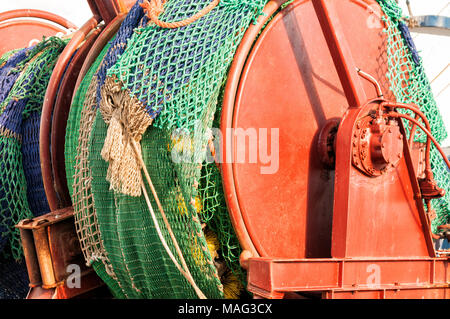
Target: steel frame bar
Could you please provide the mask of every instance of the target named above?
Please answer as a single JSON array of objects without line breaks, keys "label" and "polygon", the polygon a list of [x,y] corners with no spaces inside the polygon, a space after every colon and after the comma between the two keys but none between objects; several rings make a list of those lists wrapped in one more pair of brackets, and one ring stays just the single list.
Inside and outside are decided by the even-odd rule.
[{"label": "steel frame bar", "polygon": [[367,101],[367,97],[357,71],[357,67],[354,62],[350,49],[343,33],[335,7],[337,5],[337,1],[318,0],[312,0],[315,10],[325,37],[341,82],[350,107],[358,107]]},{"label": "steel frame bar", "polygon": [[36,18],[45,20],[50,21],[57,24],[66,29],[77,29],[77,26],[69,21],[55,14],[45,11],[33,9],[16,9],[18,10],[13,10],[1,13],[0,14],[0,22],[12,19],[23,18]]},{"label": "steel frame bar", "polygon": [[94,16],[85,23],[74,35],[59,57],[49,82],[42,109],[39,144],[40,150],[40,161],[44,187],[48,203],[51,211],[57,210],[62,207],[60,200],[54,185],[52,168],[50,147],[51,131],[51,120],[60,82],[64,75],[64,72],[73,55],[86,38],[86,37],[99,23],[101,17]]},{"label": "steel frame bar", "polygon": [[[420,298],[429,289],[443,289],[444,297],[449,297],[450,289],[450,275],[448,258],[375,258],[341,259],[336,258],[326,259],[286,259],[252,258],[249,261],[248,290],[257,295],[267,298],[283,298],[285,292],[323,292],[332,293],[351,292],[353,295],[368,291],[375,292],[409,290],[415,290],[415,298]],[[329,294],[324,296],[328,298],[334,297]],[[387,297],[380,294],[378,298]]]}]

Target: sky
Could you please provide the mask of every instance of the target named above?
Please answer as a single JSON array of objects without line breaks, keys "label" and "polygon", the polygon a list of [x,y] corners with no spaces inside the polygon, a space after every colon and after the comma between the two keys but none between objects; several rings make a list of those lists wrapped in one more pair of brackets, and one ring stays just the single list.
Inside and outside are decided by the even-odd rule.
[{"label": "sky", "polygon": [[[412,33],[416,45],[423,60],[425,69],[428,77],[431,82],[432,90],[450,136],[450,53],[450,30],[443,35],[435,35],[420,33]],[[58,0],[0,0],[0,12],[16,9],[21,9],[28,8],[45,10],[59,15],[67,19],[78,26],[80,26],[92,16],[86,0],[68,0],[64,1]],[[412,12],[415,16],[424,15],[437,15],[450,16],[450,0],[410,0]],[[398,0],[403,10],[404,14],[409,15],[405,0]],[[450,137],[441,143],[444,146],[450,146]]]}]

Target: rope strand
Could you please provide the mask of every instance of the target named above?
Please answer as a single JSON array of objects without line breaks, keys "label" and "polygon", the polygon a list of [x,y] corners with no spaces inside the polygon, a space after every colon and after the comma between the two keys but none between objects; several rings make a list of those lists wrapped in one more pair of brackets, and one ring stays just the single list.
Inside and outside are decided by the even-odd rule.
[{"label": "rope strand", "polygon": [[149,209],[159,237],[166,251],[173,262],[178,269],[182,274],[188,281],[192,286],[200,299],[206,299],[206,297],[196,284],[192,276],[186,263],[180,248],[174,235],[158,197],[157,194],[140,153],[138,150],[138,145],[136,141],[131,138],[131,143],[137,159],[141,167],[144,171],[145,176],[150,187],[156,202],[173,243],[183,266],[183,270],[180,266],[174,257],[163,236],[152,207],[143,181],[141,182],[141,186],[147,205]]},{"label": "rope strand", "polygon": [[164,12],[164,8],[165,0],[144,0],[140,5],[146,13],[150,21],[163,28],[173,29],[186,26],[196,21],[201,18],[207,14],[212,10],[219,4],[220,0],[214,0],[206,7],[191,17],[184,20],[179,21],[175,22],[166,22],[159,20],[159,15]]}]

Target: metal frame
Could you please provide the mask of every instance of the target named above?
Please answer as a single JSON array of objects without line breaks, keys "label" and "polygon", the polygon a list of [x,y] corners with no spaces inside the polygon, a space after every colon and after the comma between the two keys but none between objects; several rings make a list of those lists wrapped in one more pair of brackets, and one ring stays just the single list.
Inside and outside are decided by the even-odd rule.
[{"label": "metal frame", "polygon": [[[23,220],[16,226],[20,231],[22,243],[28,273],[30,281],[30,290],[26,299],[60,299],[72,298],[80,296],[104,286],[104,284],[96,274],[94,270],[86,266],[76,233],[73,216],[74,210],[70,207],[64,209],[55,211],[33,219]],[[66,280],[70,274],[67,268],[71,264],[79,266],[81,287],[70,287]]]},{"label": "metal frame", "polygon": [[98,24],[102,19],[98,16],[94,16],[81,27],[73,36],[61,54],[56,64],[50,79],[44,100],[41,117],[39,142],[41,169],[44,187],[50,210],[53,211],[64,207],[61,202],[55,187],[52,167],[50,147],[51,135],[52,116],[60,83],[63,78],[66,67],[80,46],[85,40],[88,35]]},{"label": "metal frame", "polygon": [[92,46],[102,30],[104,26],[102,25],[93,30],[71,60],[67,67],[64,77],[61,82],[59,91],[55,103],[51,125],[51,158],[55,189],[59,196],[62,208],[72,205],[66,177],[64,152],[67,122],[72,99],[75,92],[74,90],[75,84],[83,63]]},{"label": "metal frame", "polygon": [[[367,102],[367,97],[334,7],[335,2],[327,0],[311,0],[326,40],[348,102],[348,111],[340,123],[336,139],[336,171],[333,218],[331,258],[284,259],[267,257],[260,257],[248,234],[234,189],[232,163],[222,163],[222,177],[224,181],[224,189],[232,222],[244,251],[241,257],[241,265],[248,270],[248,290],[258,297],[271,298],[283,298],[286,294],[294,292],[320,292],[323,298],[450,298],[450,275],[448,271],[448,257],[437,257],[434,249],[427,215],[424,209],[419,185],[417,179],[424,155],[414,151],[420,158],[412,157],[403,125],[399,120],[404,146],[403,158],[396,171],[406,185],[407,193],[399,195],[404,204],[410,206],[401,213],[412,214],[420,227],[410,230],[420,237],[414,236],[414,247],[406,252],[400,249],[405,246],[399,245],[391,251],[381,250],[374,247],[373,251],[364,252],[359,242],[374,239],[365,237],[364,230],[355,231],[351,223],[365,217],[359,216],[361,199],[372,194],[365,194],[362,190],[356,199],[353,195],[359,191],[356,185],[369,177],[359,177],[352,165],[352,139],[356,121],[365,115],[361,107]],[[226,154],[227,147],[233,148],[231,137],[226,135],[226,128],[231,127],[236,96],[242,70],[254,40],[257,25],[250,27],[241,44],[231,67],[224,97],[221,128],[224,139],[222,153]],[[407,243],[410,236],[404,232],[402,236],[396,234],[393,244],[403,240]],[[382,225],[377,231],[375,236],[382,238],[385,230]],[[370,275],[382,274],[372,282]],[[393,187],[390,191],[388,186],[387,191],[399,192]]]},{"label": "metal frame", "polygon": [[22,47],[29,45],[30,41],[37,38],[41,39],[43,35],[53,35],[62,32],[66,32],[71,29],[78,29],[75,25],[69,21],[59,16],[46,11],[30,9],[20,9],[0,13],[0,32],[2,37],[7,37],[7,39],[3,38],[3,45],[0,49],[0,55],[10,50]]}]

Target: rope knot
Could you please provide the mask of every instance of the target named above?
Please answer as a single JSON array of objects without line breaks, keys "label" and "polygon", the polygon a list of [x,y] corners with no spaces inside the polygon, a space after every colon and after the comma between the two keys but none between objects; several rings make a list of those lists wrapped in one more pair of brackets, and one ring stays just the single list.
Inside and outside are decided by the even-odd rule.
[{"label": "rope knot", "polygon": [[[141,184],[142,180],[141,169],[138,157],[142,157],[140,143],[142,136],[153,121],[146,111],[142,104],[134,97],[130,96],[126,90],[122,90],[122,84],[111,77],[107,78],[101,92],[102,98],[100,104],[100,111],[105,122],[108,126],[107,135],[101,153],[102,158],[109,163],[106,179],[110,182],[110,188],[124,194],[137,197],[141,195]],[[139,146],[136,152],[133,147],[133,142]]]}]

